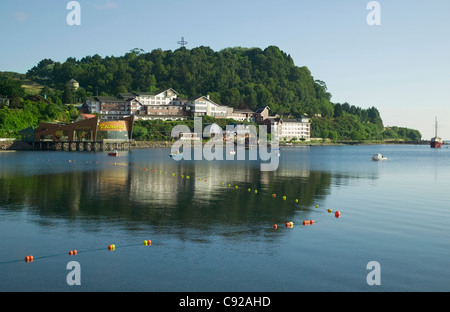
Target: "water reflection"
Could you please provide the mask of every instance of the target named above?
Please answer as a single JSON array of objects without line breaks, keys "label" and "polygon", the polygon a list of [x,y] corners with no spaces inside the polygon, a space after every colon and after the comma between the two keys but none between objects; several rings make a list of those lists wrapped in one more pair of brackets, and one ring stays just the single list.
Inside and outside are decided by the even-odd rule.
[{"label": "water reflection", "polygon": [[[256,228],[289,220],[295,215],[304,214],[306,219],[317,202],[325,198],[330,192],[332,184],[344,184],[353,179],[361,178],[357,173],[334,173],[327,171],[311,170],[310,153],[295,151],[285,153],[285,158],[276,172],[261,172],[258,161],[188,161],[176,162],[168,159],[166,150],[133,151],[115,161],[97,154],[81,154],[51,153],[45,154],[45,163],[35,157],[32,162],[29,155],[19,154],[15,165],[0,174],[0,209],[8,211],[26,211],[43,218],[59,218],[65,220],[82,220],[88,222],[120,223],[130,229],[140,229],[138,225],[160,227],[168,225],[181,232],[192,230],[206,232],[214,226],[245,225]],[[362,178],[369,178],[366,171]],[[67,160],[78,156],[78,160]],[[373,172],[370,178],[377,178]],[[30,169],[37,171],[31,174]]]}]

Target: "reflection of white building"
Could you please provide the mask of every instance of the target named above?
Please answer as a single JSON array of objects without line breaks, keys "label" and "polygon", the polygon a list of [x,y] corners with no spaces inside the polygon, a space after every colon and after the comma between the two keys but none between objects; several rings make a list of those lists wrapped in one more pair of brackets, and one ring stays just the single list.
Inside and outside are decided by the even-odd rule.
[{"label": "reflection of white building", "polygon": [[161,164],[147,164],[143,165],[138,165],[131,171],[126,171],[129,175],[129,186],[130,198],[134,201],[144,203],[151,203],[165,207],[177,205],[177,197],[173,196],[182,190],[179,189],[184,189],[183,182],[180,177],[180,173],[177,169]]}]

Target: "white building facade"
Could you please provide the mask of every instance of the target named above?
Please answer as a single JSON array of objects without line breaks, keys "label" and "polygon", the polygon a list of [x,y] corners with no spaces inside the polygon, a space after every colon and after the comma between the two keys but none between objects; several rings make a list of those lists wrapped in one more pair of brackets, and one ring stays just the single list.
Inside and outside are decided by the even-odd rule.
[{"label": "white building facade", "polygon": [[310,123],[308,118],[302,118],[300,119],[282,119],[279,126],[279,139],[282,140],[284,139],[289,140],[298,140],[302,139],[309,140],[310,138]]}]

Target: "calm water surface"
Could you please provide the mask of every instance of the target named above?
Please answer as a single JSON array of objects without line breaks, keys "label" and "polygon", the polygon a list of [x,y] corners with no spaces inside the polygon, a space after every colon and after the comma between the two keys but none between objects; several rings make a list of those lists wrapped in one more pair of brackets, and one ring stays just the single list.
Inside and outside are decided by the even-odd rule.
[{"label": "calm water surface", "polygon": [[[215,292],[384,291],[450,291],[450,149],[433,150],[426,146],[382,146],[293,147],[281,149],[279,170],[272,172],[261,172],[258,161],[175,161],[168,157],[169,149],[136,150],[114,159],[103,153],[73,152],[32,152],[0,153],[0,291],[88,291]],[[66,279],[70,271],[66,267],[70,261],[77,261],[81,267],[81,286],[68,286]],[[367,282],[369,261],[377,261],[381,268],[381,286],[370,286]],[[371,155],[378,151],[389,158],[384,162],[371,162]],[[34,263],[23,262],[26,255],[34,255]],[[302,226],[303,220],[316,220],[314,225]],[[68,256],[68,250],[78,250],[77,256]],[[152,246],[144,247],[143,240],[152,240]],[[110,252],[106,247],[114,243],[117,250]],[[294,221],[293,228],[285,228],[285,222]],[[335,211],[342,212],[338,220],[334,215]]]}]

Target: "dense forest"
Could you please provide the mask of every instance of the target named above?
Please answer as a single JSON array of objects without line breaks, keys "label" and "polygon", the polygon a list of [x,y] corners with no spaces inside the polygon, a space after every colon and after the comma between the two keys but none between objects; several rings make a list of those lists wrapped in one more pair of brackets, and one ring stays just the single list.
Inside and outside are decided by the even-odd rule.
[{"label": "dense forest", "polygon": [[[312,118],[312,136],[326,138],[333,140],[378,140],[386,138],[405,139],[421,139],[419,131],[404,128],[385,130],[378,110],[374,107],[364,109],[347,103],[333,103],[325,82],[315,79],[307,67],[296,66],[291,56],[274,46],[270,46],[265,49],[234,47],[215,52],[210,47],[199,47],[192,49],[181,48],[174,51],[165,51],[158,49],[148,52],[139,49],[135,49],[119,57],[112,56],[102,57],[98,55],[88,56],[81,59],[69,58],[63,63],[47,59],[41,61],[24,75],[17,77],[0,75],[0,94],[11,95],[12,103],[8,109],[28,110],[30,105],[25,105],[23,92],[14,88],[14,92],[3,86],[25,79],[38,83],[43,86],[39,92],[51,103],[43,110],[54,110],[46,119],[57,118],[69,119],[72,114],[63,105],[83,101],[86,96],[97,95],[115,95],[119,93],[132,91],[149,92],[166,88],[174,88],[184,99],[207,94],[215,102],[232,107],[255,110],[260,107],[270,106],[271,114],[289,117],[307,116]],[[74,93],[64,85],[72,78],[78,81],[81,88]],[[0,127],[5,129],[5,118],[0,112]],[[45,119],[45,111],[40,111],[41,119]],[[56,106],[61,110],[56,112]]]}]

